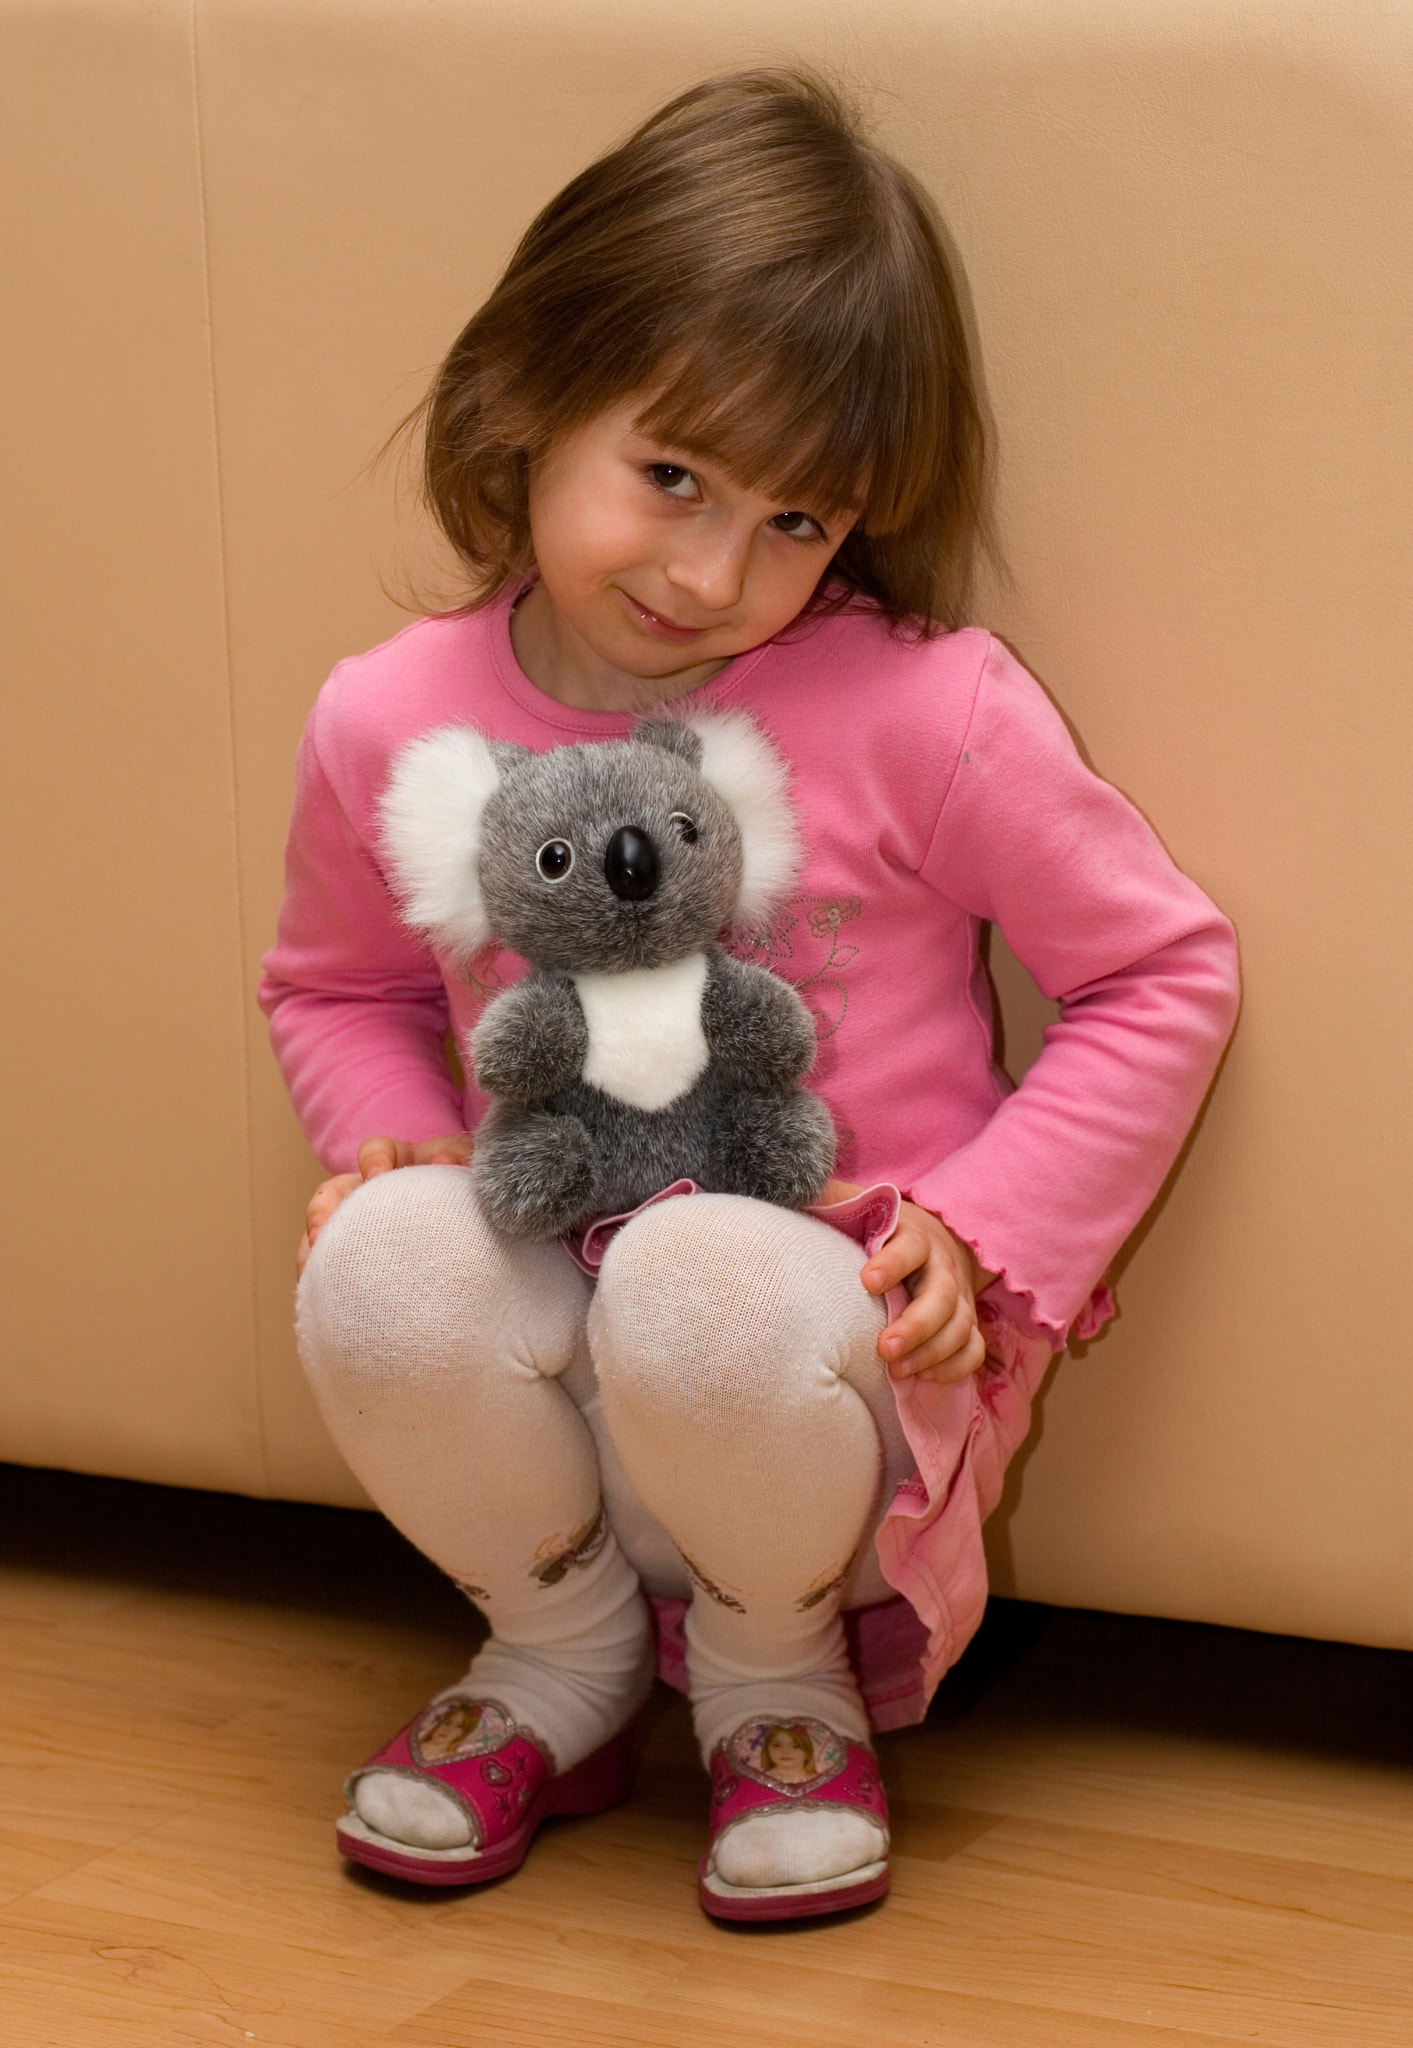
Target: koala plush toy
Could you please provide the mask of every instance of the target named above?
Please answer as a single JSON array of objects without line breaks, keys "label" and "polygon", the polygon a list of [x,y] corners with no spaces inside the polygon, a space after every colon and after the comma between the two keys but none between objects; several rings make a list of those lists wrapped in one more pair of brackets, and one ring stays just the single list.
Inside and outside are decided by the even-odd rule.
[{"label": "koala plush toy", "polygon": [[720,949],[718,933],[755,926],[790,886],[799,858],[783,766],[758,728],[739,712],[640,722],[631,737],[537,752],[456,726],[435,731],[410,744],[396,759],[382,806],[384,850],[409,923],[433,943],[469,960],[493,938],[531,963],[532,973],[489,1003],[467,1046],[479,1085],[495,1099],[478,1132],[472,1169],[483,1208],[498,1228],[517,1237],[553,1237],[598,1215],[629,1211],[676,1180],[797,1207],[818,1199],[834,1160],[834,1132],[824,1104],[799,1086],[816,1047],[811,1015],[790,985]]}]

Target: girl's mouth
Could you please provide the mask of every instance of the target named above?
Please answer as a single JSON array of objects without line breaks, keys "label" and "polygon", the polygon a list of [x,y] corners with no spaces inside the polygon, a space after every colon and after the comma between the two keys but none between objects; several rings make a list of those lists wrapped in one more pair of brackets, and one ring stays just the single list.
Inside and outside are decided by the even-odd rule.
[{"label": "girl's mouth", "polygon": [[679,626],[655,613],[625,592],[621,592],[641,627],[654,636],[674,644],[688,644],[698,639],[709,629],[705,627],[697,628]]}]

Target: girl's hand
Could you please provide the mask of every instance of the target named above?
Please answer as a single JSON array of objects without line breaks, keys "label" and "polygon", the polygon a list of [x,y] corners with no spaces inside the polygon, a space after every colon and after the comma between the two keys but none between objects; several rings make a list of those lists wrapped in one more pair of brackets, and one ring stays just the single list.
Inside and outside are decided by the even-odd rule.
[{"label": "girl's hand", "polygon": [[411,1165],[430,1164],[466,1165],[472,1156],[473,1140],[469,1133],[454,1133],[428,1141],[408,1142],[388,1136],[370,1137],[359,1146],[357,1172],[337,1175],[325,1180],[316,1189],[307,1207],[305,1227],[297,1252],[297,1274],[302,1274],[316,1239],[343,1200],[363,1182],[386,1172]]},{"label": "girl's hand", "polygon": [[[880,1296],[896,1285],[905,1285],[912,1298],[905,1312],[885,1328],[878,1341],[878,1352],[895,1378],[922,1377],[940,1385],[957,1382],[975,1373],[984,1361],[985,1345],[975,1314],[975,1298],[996,1276],[978,1267],[972,1253],[932,1214],[905,1200],[894,1233],[862,1269],[862,1283],[868,1292]],[[821,1199],[827,1202],[842,1201],[862,1190],[855,1185],[831,1180]]]}]

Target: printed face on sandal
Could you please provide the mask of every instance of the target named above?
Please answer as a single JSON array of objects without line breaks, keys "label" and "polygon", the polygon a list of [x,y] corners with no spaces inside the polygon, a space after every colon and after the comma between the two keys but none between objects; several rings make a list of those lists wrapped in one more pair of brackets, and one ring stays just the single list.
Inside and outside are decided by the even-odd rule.
[{"label": "printed face on sandal", "polygon": [[800,1791],[814,1789],[839,1773],[847,1761],[846,1744],[832,1731],[812,1717],[789,1721],[749,1723],[735,1732],[726,1746],[730,1762],[750,1779],[779,1791]]},{"label": "printed face on sandal", "polygon": [[448,1762],[488,1753],[504,1746],[515,1731],[509,1716],[494,1704],[458,1696],[432,1704],[410,1737],[410,1747],[416,1760],[425,1765]]}]

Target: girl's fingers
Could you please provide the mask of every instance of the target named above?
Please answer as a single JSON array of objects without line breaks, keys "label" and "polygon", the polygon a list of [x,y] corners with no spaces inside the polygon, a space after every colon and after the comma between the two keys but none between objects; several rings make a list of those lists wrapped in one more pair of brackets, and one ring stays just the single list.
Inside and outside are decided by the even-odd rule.
[{"label": "girl's fingers", "polygon": [[450,1133],[430,1140],[420,1141],[404,1141],[382,1135],[368,1138],[359,1146],[358,1159],[361,1177],[366,1180],[390,1171],[416,1164],[467,1164],[471,1156],[473,1141],[467,1133]]},{"label": "girl's fingers", "polygon": [[414,1156],[410,1163],[418,1163],[468,1165],[473,1151],[473,1137],[469,1134],[453,1134],[410,1148]]},{"label": "girl's fingers", "polygon": [[962,1379],[977,1369],[986,1351],[978,1330],[970,1286],[957,1264],[958,1260],[969,1261],[967,1255],[940,1225],[941,1234],[909,1221],[905,1215],[896,1232],[862,1269],[863,1285],[875,1295],[906,1282],[912,1298],[907,1307],[884,1331],[878,1340],[878,1353],[900,1378],[921,1375],[944,1380]]},{"label": "girl's fingers", "polygon": [[924,1304],[915,1300],[895,1321],[889,1324],[879,1339],[879,1352],[890,1363],[900,1361],[922,1344],[930,1339],[939,1327],[939,1317],[928,1312]]},{"label": "girl's fingers", "polygon": [[313,1230],[321,1227],[351,1191],[361,1184],[361,1176],[356,1172],[332,1177],[320,1184],[311,1198],[307,1210],[307,1223]]},{"label": "girl's fingers", "polygon": [[304,1265],[321,1231],[348,1193],[361,1184],[361,1175],[354,1173],[334,1177],[320,1184],[307,1205],[305,1227],[297,1255],[297,1270],[302,1273]]},{"label": "girl's fingers", "polygon": [[954,1344],[948,1332],[941,1332],[899,1362],[891,1364],[889,1370],[898,1379],[926,1378],[936,1383],[951,1383],[968,1377],[978,1369],[985,1357],[985,1340],[974,1324],[966,1333],[960,1345]]},{"label": "girl's fingers", "polygon": [[390,1136],[375,1136],[363,1141],[358,1150],[359,1176],[364,1180],[395,1169],[401,1162],[399,1155],[401,1148],[398,1141]]},{"label": "girl's fingers", "polygon": [[906,1372],[916,1370],[913,1361],[925,1348],[931,1361],[959,1350],[965,1345],[975,1327],[975,1315],[971,1303],[953,1298],[940,1308],[916,1301],[885,1330],[880,1341],[880,1350],[889,1363]]},{"label": "girl's fingers", "polygon": [[871,1257],[862,1270],[862,1280],[867,1291],[878,1294],[900,1284],[910,1275],[925,1265],[934,1249],[932,1242],[917,1228],[905,1225],[899,1228],[881,1249]]},{"label": "girl's fingers", "polygon": [[978,1328],[974,1330],[965,1349],[937,1362],[918,1368],[908,1376],[920,1380],[932,1380],[933,1386],[954,1386],[958,1380],[967,1380],[981,1369],[987,1357],[987,1343]]},{"label": "girl's fingers", "polygon": [[949,1355],[965,1346],[975,1326],[975,1316],[970,1302],[958,1301],[950,1314],[934,1315],[929,1321],[897,1355],[904,1368],[911,1368],[911,1358],[926,1346],[932,1358]]},{"label": "girl's fingers", "polygon": [[957,1278],[945,1265],[938,1262],[925,1269],[920,1280],[913,1289],[910,1304],[884,1332],[882,1347],[888,1357],[902,1356],[931,1337],[966,1307]]}]

